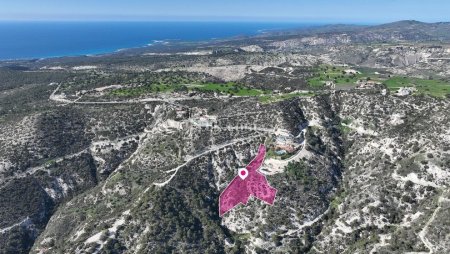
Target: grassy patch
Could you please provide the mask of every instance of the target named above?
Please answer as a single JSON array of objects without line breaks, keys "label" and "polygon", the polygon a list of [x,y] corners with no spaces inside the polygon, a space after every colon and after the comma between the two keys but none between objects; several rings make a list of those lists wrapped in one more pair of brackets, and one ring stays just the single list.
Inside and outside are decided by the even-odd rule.
[{"label": "grassy patch", "polygon": [[110,186],[111,185],[114,186],[116,184],[122,179],[124,178],[124,175],[120,172],[117,173],[111,176],[108,182]]},{"label": "grassy patch", "polygon": [[51,166],[55,164],[56,162],[56,160],[55,159],[51,159],[47,161],[44,163],[44,166]]},{"label": "grassy patch", "polygon": [[337,85],[354,85],[359,79],[368,78],[363,74],[345,74],[345,68],[333,66],[325,65],[319,65],[316,69],[313,77],[308,80],[309,86],[318,88],[323,87],[326,81],[333,81]]},{"label": "grassy patch", "polygon": [[273,149],[268,149],[266,154],[266,158],[274,158],[278,157],[278,156]]},{"label": "grassy patch", "polygon": [[342,124],[338,126],[340,127],[339,128],[342,133],[347,134],[351,132],[351,128],[350,128],[347,126]]},{"label": "grassy patch", "polygon": [[249,233],[245,233],[241,234],[237,234],[236,236],[239,240],[243,241],[247,241],[253,236]]},{"label": "grassy patch", "polygon": [[338,86],[355,86],[358,80],[371,80],[385,84],[389,90],[396,91],[402,87],[414,87],[418,90],[416,94],[423,95],[421,94],[437,97],[444,97],[450,94],[450,82],[436,79],[425,79],[405,77],[391,77],[387,79],[378,74],[373,73],[369,70],[364,70],[360,73],[354,74],[345,74],[346,68],[326,65],[321,65],[315,68],[314,75],[307,81],[312,88],[322,88],[327,81],[333,81]]},{"label": "grassy patch", "polygon": [[334,209],[337,209],[340,204],[344,201],[347,194],[345,191],[340,192],[338,195],[337,194],[331,202],[330,206]]},{"label": "grassy patch", "polygon": [[380,78],[380,74],[376,74],[372,71],[368,69],[362,69],[358,68],[358,73],[351,74],[344,71],[353,68],[349,67],[344,67],[325,65],[319,65],[315,70],[313,76],[308,80],[308,84],[313,88],[322,88],[327,81],[332,81],[337,86],[348,88],[354,88],[359,80],[370,80],[378,82],[382,82],[384,79]]},{"label": "grassy patch", "polygon": [[419,94],[426,94],[432,96],[439,97],[443,97],[450,93],[450,83],[441,80],[429,79],[424,79],[404,77],[394,77],[385,81],[385,85],[392,91],[395,91],[402,87],[415,87],[418,91]]},{"label": "grassy patch", "polygon": [[352,120],[347,118],[342,120],[340,125],[339,126],[340,131],[345,134],[346,134],[350,133],[351,129],[351,128],[347,126],[350,124],[351,124]]}]

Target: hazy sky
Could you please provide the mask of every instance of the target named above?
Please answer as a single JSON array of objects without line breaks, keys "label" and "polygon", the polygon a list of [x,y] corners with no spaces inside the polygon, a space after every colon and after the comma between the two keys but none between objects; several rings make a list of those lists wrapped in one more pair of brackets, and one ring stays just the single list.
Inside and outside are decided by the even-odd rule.
[{"label": "hazy sky", "polygon": [[411,19],[430,22],[441,21],[450,21],[450,0],[444,0],[219,0],[106,0],[0,0],[0,20],[215,20],[220,21],[224,20],[287,21],[310,22],[351,22],[374,23]]}]

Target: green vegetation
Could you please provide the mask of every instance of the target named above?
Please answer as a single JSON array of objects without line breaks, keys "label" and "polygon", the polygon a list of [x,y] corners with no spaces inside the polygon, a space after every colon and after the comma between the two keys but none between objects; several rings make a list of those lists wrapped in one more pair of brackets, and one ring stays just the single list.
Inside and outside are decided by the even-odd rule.
[{"label": "green vegetation", "polygon": [[347,125],[351,124],[352,120],[348,118],[346,118],[342,120],[342,123],[346,125]]},{"label": "green vegetation", "polygon": [[345,191],[342,191],[338,194],[337,194],[331,202],[330,205],[333,209],[337,209],[339,205],[343,202],[347,194]]},{"label": "green vegetation", "polygon": [[268,149],[266,156],[268,158],[275,158],[283,160],[287,159],[293,155],[291,153],[287,153],[280,155],[279,156],[276,152],[275,154],[275,150],[271,149]]},{"label": "green vegetation", "polygon": [[[36,179],[28,178],[23,178],[21,179],[15,179],[2,186],[2,190],[0,193],[0,216],[3,220],[0,220],[0,228],[5,228],[18,222],[24,220],[28,216],[36,227],[44,227],[52,212],[54,204],[52,200],[40,185]],[[3,232],[0,238],[0,253],[28,253],[28,251],[31,247],[33,242],[33,236],[27,231],[25,227],[12,227],[11,231],[7,232],[7,237],[3,237]]]},{"label": "green vegetation", "polygon": [[56,162],[56,160],[52,159],[48,160],[44,163],[44,166],[50,166],[55,164]]},{"label": "green vegetation", "polygon": [[352,128],[348,127],[348,123],[346,123],[343,121],[339,126],[340,131],[345,134],[346,134],[350,133],[351,129]]},{"label": "green vegetation", "polygon": [[285,100],[297,97],[308,97],[313,96],[316,94],[312,92],[307,92],[309,93],[297,93],[281,94],[277,94],[263,95],[259,97],[259,100],[264,103],[271,103]]},{"label": "green vegetation", "polygon": [[318,88],[323,87],[326,81],[333,81],[337,85],[354,85],[359,79],[368,78],[363,74],[345,74],[345,69],[341,67],[332,66],[326,65],[321,65],[316,68],[313,77],[308,80],[309,85],[313,87]]},{"label": "green vegetation", "polygon": [[116,185],[118,182],[124,178],[124,175],[120,172],[118,172],[116,173],[110,177],[110,178],[107,183],[108,185],[112,187]]},{"label": "green vegetation", "polygon": [[327,81],[332,81],[338,86],[354,86],[358,80],[371,80],[384,83],[390,91],[396,91],[402,87],[415,87],[417,90],[417,94],[422,95],[428,95],[436,97],[444,97],[450,94],[450,82],[433,78],[425,79],[405,77],[389,77],[387,80],[379,75],[375,74],[368,70],[366,70],[356,74],[346,74],[344,69],[346,68],[326,65],[321,65],[316,68],[313,76],[307,81],[312,88],[320,88],[324,86]]},{"label": "green vegetation", "polygon": [[387,86],[389,90],[393,91],[397,91],[400,87],[415,87],[419,94],[424,94],[437,97],[443,97],[450,94],[450,83],[445,81],[432,79],[424,79],[404,77],[394,77],[385,81],[385,85]]},{"label": "green vegetation", "polygon": [[111,91],[109,95],[125,97],[135,97],[147,94],[154,93],[186,92],[192,92],[215,93],[226,95],[239,96],[259,97],[259,100],[263,103],[271,103],[293,98],[301,96],[305,97],[314,96],[314,92],[302,93],[274,94],[271,91],[258,89],[248,88],[233,82],[226,83],[205,83],[183,84],[165,85],[167,84],[154,84],[128,88],[122,88]]},{"label": "green vegetation", "polygon": [[266,154],[266,158],[274,158],[278,156],[273,149],[268,149]]},{"label": "green vegetation", "polygon": [[11,89],[22,86],[29,85],[42,84],[47,85],[53,82],[62,82],[73,76],[74,74],[63,72],[32,71],[27,71],[30,70],[26,67],[21,67],[17,66],[16,68],[6,68],[0,67],[0,91]]},{"label": "green vegetation", "polygon": [[285,168],[286,176],[286,180],[290,182],[294,182],[299,187],[296,187],[306,192],[313,190],[317,190],[321,186],[323,186],[324,182],[320,177],[318,177],[312,168],[306,161],[299,161],[297,162],[289,162]]},{"label": "green vegetation", "polygon": [[229,82],[224,84],[216,83],[209,83],[197,85],[193,86],[195,90],[207,92],[214,92],[239,96],[258,96],[264,93],[262,90],[247,88],[233,82]]},{"label": "green vegetation", "polygon": [[257,89],[247,88],[232,82],[227,83],[213,83],[179,84],[157,84],[145,85],[137,87],[125,88],[118,89],[110,92],[111,95],[119,96],[132,97],[138,96],[151,93],[159,93],[182,92],[214,92],[222,94],[238,96],[259,96],[265,93],[261,90]]},{"label": "green vegetation", "polygon": [[138,87],[126,88],[117,89],[110,92],[111,95],[127,97],[133,97],[142,95],[150,93],[156,93],[161,92],[163,93],[168,92],[172,92],[179,89],[183,89],[181,85],[169,85],[157,84],[153,84],[151,85],[146,85]]},{"label": "green vegetation", "polygon": [[285,168],[285,172],[287,173],[288,177],[301,182],[304,186],[305,185],[309,184],[314,181],[314,179],[312,175],[311,169],[308,168],[307,164],[302,161],[298,161],[300,162],[289,162],[287,166]]},{"label": "green vegetation", "polygon": [[365,235],[364,237],[361,237],[361,233],[367,234],[360,229],[352,233],[353,237],[356,241],[349,246],[345,253],[354,253],[358,251],[356,250],[364,250],[376,243],[380,241],[380,239],[377,233],[375,232],[370,233],[369,235]]},{"label": "green vegetation", "polygon": [[[259,98],[262,103],[272,103],[300,96],[314,96],[313,92],[304,93],[273,94],[272,91],[259,89],[249,88],[234,82],[223,83],[211,82],[204,83],[200,82],[183,83],[190,80],[178,79],[167,80],[163,79],[151,84],[145,84],[140,86],[117,89],[110,92],[110,95],[125,97],[135,97],[151,93],[191,92],[217,93],[226,95],[241,96],[260,96]],[[415,87],[419,94],[424,94],[436,97],[444,97],[450,93],[450,83],[442,80],[401,77],[392,77],[385,81],[377,75],[367,72],[352,74],[345,74],[345,69],[341,67],[322,65],[317,67],[313,76],[307,81],[312,88],[320,88],[324,86],[326,81],[332,81],[338,86],[347,86],[354,87],[356,82],[363,79],[383,82],[391,91],[395,91],[402,87]],[[174,83],[162,83],[162,81],[168,81]]]}]

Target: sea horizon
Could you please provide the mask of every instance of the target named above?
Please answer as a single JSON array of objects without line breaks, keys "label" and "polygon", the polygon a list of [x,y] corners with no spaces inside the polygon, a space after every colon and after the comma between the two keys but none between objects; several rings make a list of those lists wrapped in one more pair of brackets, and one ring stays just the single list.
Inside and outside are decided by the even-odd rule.
[{"label": "sea horizon", "polygon": [[172,40],[194,42],[231,38],[243,36],[254,36],[269,31],[296,29],[325,25],[328,23],[286,22],[215,21],[208,22],[202,21],[179,22],[175,21],[0,21],[0,61],[28,60],[64,57],[91,56],[115,53],[122,50],[145,47],[156,41],[168,41]]}]

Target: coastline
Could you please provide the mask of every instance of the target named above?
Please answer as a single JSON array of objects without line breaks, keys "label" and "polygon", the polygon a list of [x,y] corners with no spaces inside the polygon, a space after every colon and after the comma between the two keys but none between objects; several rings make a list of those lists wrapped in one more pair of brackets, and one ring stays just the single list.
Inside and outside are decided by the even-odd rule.
[{"label": "coastline", "polygon": [[26,61],[38,61],[51,59],[66,58],[88,57],[99,57],[112,55],[128,51],[128,50],[139,49],[147,48],[152,46],[150,43],[146,45],[133,47],[108,50],[93,51],[88,53],[70,53],[59,55],[50,55],[35,57],[14,58],[10,59],[0,59],[0,62],[5,62]]},{"label": "coastline", "polygon": [[[3,52],[14,51],[19,52],[17,57],[5,57],[14,53],[6,54],[4,57],[0,55],[0,62],[29,61],[36,61],[69,57],[95,57],[106,56],[123,53],[128,51],[144,49],[157,46],[165,46],[186,43],[205,43],[223,40],[231,40],[236,38],[251,37],[269,34],[271,32],[317,26],[317,24],[295,23],[244,23],[248,27],[241,28],[239,23],[232,23],[228,22],[218,23],[172,23],[153,23],[148,23],[136,23],[136,27],[130,27],[133,31],[133,36],[128,35],[127,26],[131,23],[101,23],[104,27],[100,26],[97,30],[115,30],[111,40],[97,36],[98,41],[91,46],[88,45],[82,38],[86,37],[86,34],[90,35],[92,29],[84,27],[79,28],[72,24],[69,26],[74,26],[82,36],[71,35],[75,41],[63,38],[65,34],[70,34],[70,31],[64,31],[59,34],[53,33],[54,40],[48,39],[35,42],[36,46],[31,43],[21,41],[19,46],[14,45],[14,38],[10,38],[6,43],[6,47],[0,44],[0,48]],[[182,28],[177,28],[178,24],[184,26],[187,30],[179,35],[174,32],[170,32],[165,39],[161,38],[166,32],[163,28],[170,29],[172,26],[180,30]],[[19,38],[30,36],[24,32],[35,33],[35,37],[38,32],[32,31],[27,27],[28,23],[20,23],[23,27],[21,32],[12,33]],[[41,28],[50,30],[57,26],[64,28],[65,24],[57,23],[49,23],[47,27]],[[142,34],[156,34],[147,36],[153,37],[156,39],[142,39]],[[151,31],[151,26],[156,24],[160,26]],[[76,49],[65,48],[65,45],[75,48],[80,47]],[[201,28],[207,28],[205,32],[201,31]],[[22,51],[31,51],[28,55]],[[85,26],[90,23],[81,23]],[[111,24],[119,27],[110,27]],[[85,38],[84,40],[91,40],[91,38]],[[36,24],[30,23],[30,27]],[[47,51],[42,53],[38,50]],[[150,28],[143,26],[147,24]],[[11,25],[18,25],[16,22]],[[0,32],[3,30],[0,25]],[[142,26],[143,31],[139,32]],[[50,52],[55,48],[54,53]],[[137,39],[132,38],[134,35]],[[110,43],[110,45],[103,44]]]}]

